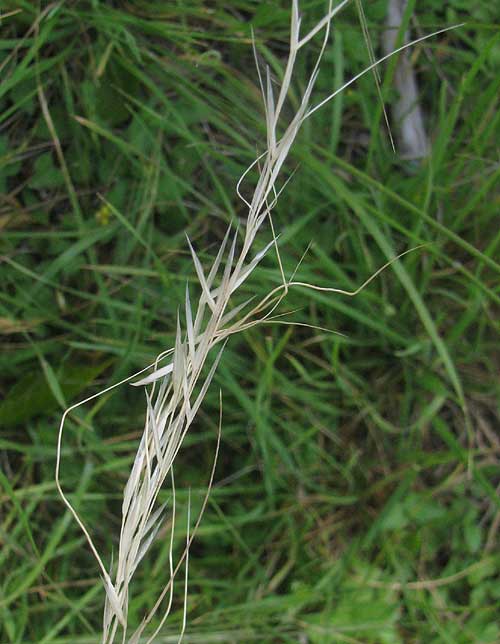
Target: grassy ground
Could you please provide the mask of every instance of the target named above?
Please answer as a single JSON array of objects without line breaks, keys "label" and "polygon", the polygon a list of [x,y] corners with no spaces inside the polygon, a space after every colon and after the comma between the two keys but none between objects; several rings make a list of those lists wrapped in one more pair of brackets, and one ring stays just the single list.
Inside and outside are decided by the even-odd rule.
[{"label": "grassy ground", "polygon": [[[412,51],[432,143],[432,155],[419,167],[391,153],[373,78],[367,76],[306,123],[287,169],[298,167],[274,214],[286,273],[290,273],[312,241],[297,275],[300,280],[352,290],[395,254],[429,241],[428,245],[392,265],[355,298],[295,290],[287,298],[288,319],[340,331],[341,336],[298,326],[260,326],[231,339],[207,399],[176,463],[179,526],[184,525],[189,487],[195,514],[206,490],[216,441],[219,387],[224,399],[222,444],[215,485],[191,555],[186,642],[500,643],[499,364],[499,252],[500,11],[486,0],[470,3],[419,1],[412,30],[415,36],[466,19],[468,25],[419,45]],[[246,216],[234,190],[238,176],[262,147],[264,130],[249,36],[253,24],[260,53],[279,78],[286,49],[289,15],[286,1],[105,2],[100,0],[46,4],[6,1],[2,10],[23,8],[1,25],[0,146],[0,227],[1,231],[0,354],[1,544],[0,643],[97,643],[104,597],[96,565],[81,534],[57,497],[54,481],[56,427],[63,407],[147,365],[159,351],[172,345],[177,307],[183,303],[185,281],[196,282],[184,232],[207,259],[212,256],[230,219]],[[144,393],[125,387],[74,414],[67,430],[63,466],[64,485],[109,562],[118,536],[121,493],[143,423]],[[338,20],[319,80],[318,99],[369,63],[356,12],[351,7]],[[130,621],[137,625],[168,577],[168,542],[164,532],[137,574]],[[274,256],[242,288],[242,296],[263,295],[281,280]],[[386,3],[366,3],[371,38],[378,53]],[[174,612],[158,642],[176,641],[182,617],[182,592],[178,593]],[[394,61],[380,69],[388,107],[394,99]],[[301,60],[291,105],[296,103],[312,59]],[[321,16],[325,2],[304,1],[305,21]],[[185,533],[179,527],[175,551],[181,550]]]}]

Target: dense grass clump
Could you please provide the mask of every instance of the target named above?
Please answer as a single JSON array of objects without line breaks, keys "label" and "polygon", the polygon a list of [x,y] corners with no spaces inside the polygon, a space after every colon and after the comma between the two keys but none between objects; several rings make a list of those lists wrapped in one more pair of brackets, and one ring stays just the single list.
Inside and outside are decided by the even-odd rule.
[{"label": "dense grass clump", "polygon": [[[302,282],[352,291],[389,260],[413,246],[425,245],[387,268],[355,298],[291,288],[273,324],[245,328],[227,344],[204,401],[175,461],[177,522],[172,550],[177,558],[185,547],[187,514],[200,512],[210,476],[219,426],[219,388],[223,391],[222,437],[216,473],[205,514],[190,552],[186,642],[496,642],[500,637],[497,617],[500,600],[498,545],[500,523],[498,338],[499,284],[498,179],[500,12],[482,0],[465,16],[460,2],[425,1],[404,15],[414,38],[467,18],[466,26],[414,46],[411,54],[430,143],[430,155],[419,164],[391,152],[378,92],[390,108],[398,98],[393,83],[397,58],[380,68],[380,89],[369,74],[303,123],[286,166],[284,179],[291,177],[273,213],[284,274]],[[266,133],[249,27],[255,30],[258,60],[270,66],[273,87],[282,81],[288,48],[289,2],[108,3],[95,0],[46,5],[9,1],[2,7],[0,112],[1,376],[1,642],[100,642],[103,593],[99,570],[79,530],[57,496],[54,473],[58,418],[65,407],[146,366],[161,350],[175,345],[178,307],[201,292],[185,232],[205,267],[214,259],[230,223],[247,218],[247,209],[233,189],[243,171],[263,149]],[[144,393],[123,386],[77,410],[66,423],[61,475],[63,487],[109,566],[112,551],[117,557],[122,494],[144,426]],[[355,3],[336,19],[316,87],[318,102],[370,63]],[[166,523],[134,576],[128,620],[134,628],[152,607],[168,578],[171,524]],[[259,301],[282,282],[281,268],[271,251],[239,287],[239,298]],[[319,39],[297,63],[285,120],[297,113],[318,53]],[[364,6],[375,55],[381,55],[386,2]],[[158,641],[177,641],[185,610],[181,591]],[[305,31],[324,15],[324,2],[303,3]],[[265,227],[255,250],[273,241],[272,231]],[[171,492],[164,490],[158,500],[171,503]]]}]

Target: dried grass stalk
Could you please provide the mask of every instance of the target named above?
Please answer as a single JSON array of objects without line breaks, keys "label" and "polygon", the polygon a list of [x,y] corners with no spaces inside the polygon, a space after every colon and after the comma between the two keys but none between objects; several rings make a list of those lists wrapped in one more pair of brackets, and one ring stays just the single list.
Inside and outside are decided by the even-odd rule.
[{"label": "dried grass stalk", "polygon": [[[267,133],[267,148],[243,174],[237,186],[237,193],[249,209],[244,232],[229,227],[211,267],[205,270],[189,239],[187,241],[202,293],[195,305],[186,286],[183,327],[178,314],[175,346],[160,354],[153,365],[67,409],[62,417],[59,430],[56,466],[56,482],[59,493],[84,533],[100,568],[106,595],[103,623],[103,644],[115,643],[121,626],[121,641],[136,644],[141,640],[145,629],[166,599],[160,623],[146,641],[151,644],[168,616],[173,602],[175,577],[181,565],[185,564],[183,636],[186,623],[188,553],[206,504],[208,492],[193,530],[189,530],[189,511],[186,547],[174,568],[173,547],[176,515],[173,464],[214,376],[228,338],[239,331],[272,318],[274,311],[291,286],[302,286],[351,296],[356,294],[386,266],[376,272],[357,291],[349,292],[285,279],[270,215],[281,193],[276,188],[277,181],[294,140],[304,120],[378,63],[374,63],[314,107],[308,107],[329,35],[331,21],[349,0],[344,0],[334,7],[330,0],[327,13],[309,32],[302,36],[298,0],[292,0],[289,54],[279,92],[276,97],[268,68],[259,77],[265,110]],[[86,527],[62,490],[60,479],[61,452],[64,424],[68,414],[77,407],[146,372],[154,366],[152,373],[134,382],[133,386],[144,386],[146,409],[144,430],[123,495],[122,518],[117,561],[108,571]],[[169,570],[169,581],[138,629],[129,637],[127,626],[130,585],[138,566],[153,542],[165,518],[167,507],[157,505],[158,496],[167,478],[171,480],[172,492]],[[249,311],[249,300],[231,309],[233,295],[274,245],[284,282]],[[292,79],[296,58],[301,49],[323,31],[323,38],[319,53],[296,114],[285,125],[283,110]],[[274,239],[261,251],[252,255],[255,239],[263,224],[269,219]],[[250,171],[256,171],[258,178],[253,194],[248,200],[241,194],[241,185]],[[218,349],[208,371],[206,367],[217,344]],[[215,461],[208,487],[210,491],[215,469]],[[170,361],[164,366],[159,365],[167,356]],[[215,460],[219,452],[220,428]],[[278,125],[285,131],[279,136]]]}]

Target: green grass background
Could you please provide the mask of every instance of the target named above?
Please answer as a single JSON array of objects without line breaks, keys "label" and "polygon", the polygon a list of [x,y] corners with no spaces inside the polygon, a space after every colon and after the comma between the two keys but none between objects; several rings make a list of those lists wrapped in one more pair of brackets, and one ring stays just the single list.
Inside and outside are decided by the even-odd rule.
[{"label": "green grass background", "polygon": [[[409,2],[414,37],[466,19],[467,25],[416,46],[412,51],[433,151],[422,165],[409,164],[391,152],[373,77],[368,75],[307,121],[290,156],[287,173],[298,167],[274,214],[286,274],[291,274],[311,241],[297,279],[352,290],[394,255],[423,243],[429,244],[393,264],[355,298],[296,289],[286,299],[287,319],[339,331],[338,335],[298,326],[259,326],[230,340],[214,382],[175,466],[179,512],[175,551],[182,552],[189,487],[195,516],[206,490],[217,437],[219,388],[223,394],[222,445],[209,504],[190,556],[187,642],[500,643],[499,346],[500,9],[492,1]],[[0,150],[0,450],[0,643],[98,643],[104,596],[97,567],[78,528],[58,498],[54,482],[56,431],[63,408],[143,367],[173,343],[176,316],[188,280],[194,298],[197,280],[184,237],[187,232],[206,263],[213,257],[229,221],[246,216],[234,189],[240,174],[264,147],[263,115],[251,49],[250,24],[255,30],[259,54],[279,79],[287,49],[289,6],[285,0],[72,1],[47,3],[6,0],[1,11],[23,10],[1,21]],[[108,563],[117,547],[121,494],[144,421],[144,393],[125,386],[72,414],[63,449],[63,483]],[[317,101],[370,62],[354,7],[337,20],[318,80]],[[130,623],[137,624],[168,578],[168,538],[164,531],[137,573],[130,609]],[[271,254],[241,289],[241,298],[264,295],[281,280],[276,260]],[[378,53],[387,3],[376,0],[365,5],[373,46]],[[288,113],[296,106],[313,61],[314,46],[299,61]],[[182,618],[182,591],[179,585],[172,614],[158,642],[176,642]],[[394,59],[380,69],[386,106],[394,102]],[[301,2],[306,24],[323,15],[325,1]]]}]

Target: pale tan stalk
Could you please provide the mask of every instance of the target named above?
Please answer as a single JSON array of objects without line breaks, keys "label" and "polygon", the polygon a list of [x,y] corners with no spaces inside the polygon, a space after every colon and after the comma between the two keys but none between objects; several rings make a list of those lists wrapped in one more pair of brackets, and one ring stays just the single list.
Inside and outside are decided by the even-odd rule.
[{"label": "pale tan stalk", "polygon": [[[109,572],[95,546],[88,530],[62,490],[60,482],[61,450],[65,419],[72,410],[145,372],[148,368],[67,409],[62,418],[59,430],[56,467],[56,484],[60,494],[81,528],[100,567],[106,593],[103,622],[103,644],[114,644],[121,626],[121,641],[126,642],[128,637],[127,622],[131,582],[139,564],[153,542],[164,520],[167,506],[158,507],[157,500],[167,477],[171,476],[173,495],[171,521],[168,583],[139,627],[128,639],[129,644],[137,644],[167,595],[168,600],[159,625],[147,641],[152,643],[168,616],[173,603],[174,579],[181,565],[185,564],[184,611],[181,640],[186,627],[187,595],[187,562],[189,550],[205,507],[215,470],[215,460],[206,497],[193,530],[188,529],[186,547],[174,568],[173,561],[175,518],[175,485],[173,475],[173,464],[214,376],[226,342],[231,335],[261,322],[280,323],[274,312],[290,287],[303,287],[351,296],[360,291],[388,265],[381,268],[359,288],[351,292],[340,289],[321,287],[294,280],[295,273],[287,280],[278,254],[282,283],[249,311],[243,313],[250,301],[233,306],[233,295],[249,277],[273,245],[277,250],[277,239],[270,215],[282,191],[276,189],[277,181],[294,140],[304,120],[362,75],[374,68],[375,63],[311,109],[309,104],[323,54],[328,41],[331,20],[349,0],[344,0],[334,8],[330,0],[327,13],[308,33],[301,37],[298,0],[292,0],[289,56],[278,95],[275,100],[269,69],[264,78],[259,74],[264,104],[267,129],[267,148],[242,175],[235,190],[249,209],[243,233],[229,227],[211,269],[206,272],[191,242],[187,240],[201,292],[194,306],[187,287],[183,311],[184,327],[178,314],[175,346],[157,357],[152,373],[132,384],[152,388],[145,391],[146,413],[144,430],[123,495],[122,518],[117,561]],[[294,64],[299,51],[323,30],[325,36],[297,112],[285,125],[282,114],[293,75]],[[255,238],[266,221],[271,225],[272,241],[254,255]],[[247,200],[242,194],[242,183],[251,171],[257,172],[257,181],[251,197]],[[167,355],[172,357],[168,364],[159,366]],[[285,130],[282,136],[278,136],[278,125]],[[213,348],[219,344],[219,351],[213,356]],[[216,456],[219,448],[220,422]]]}]

